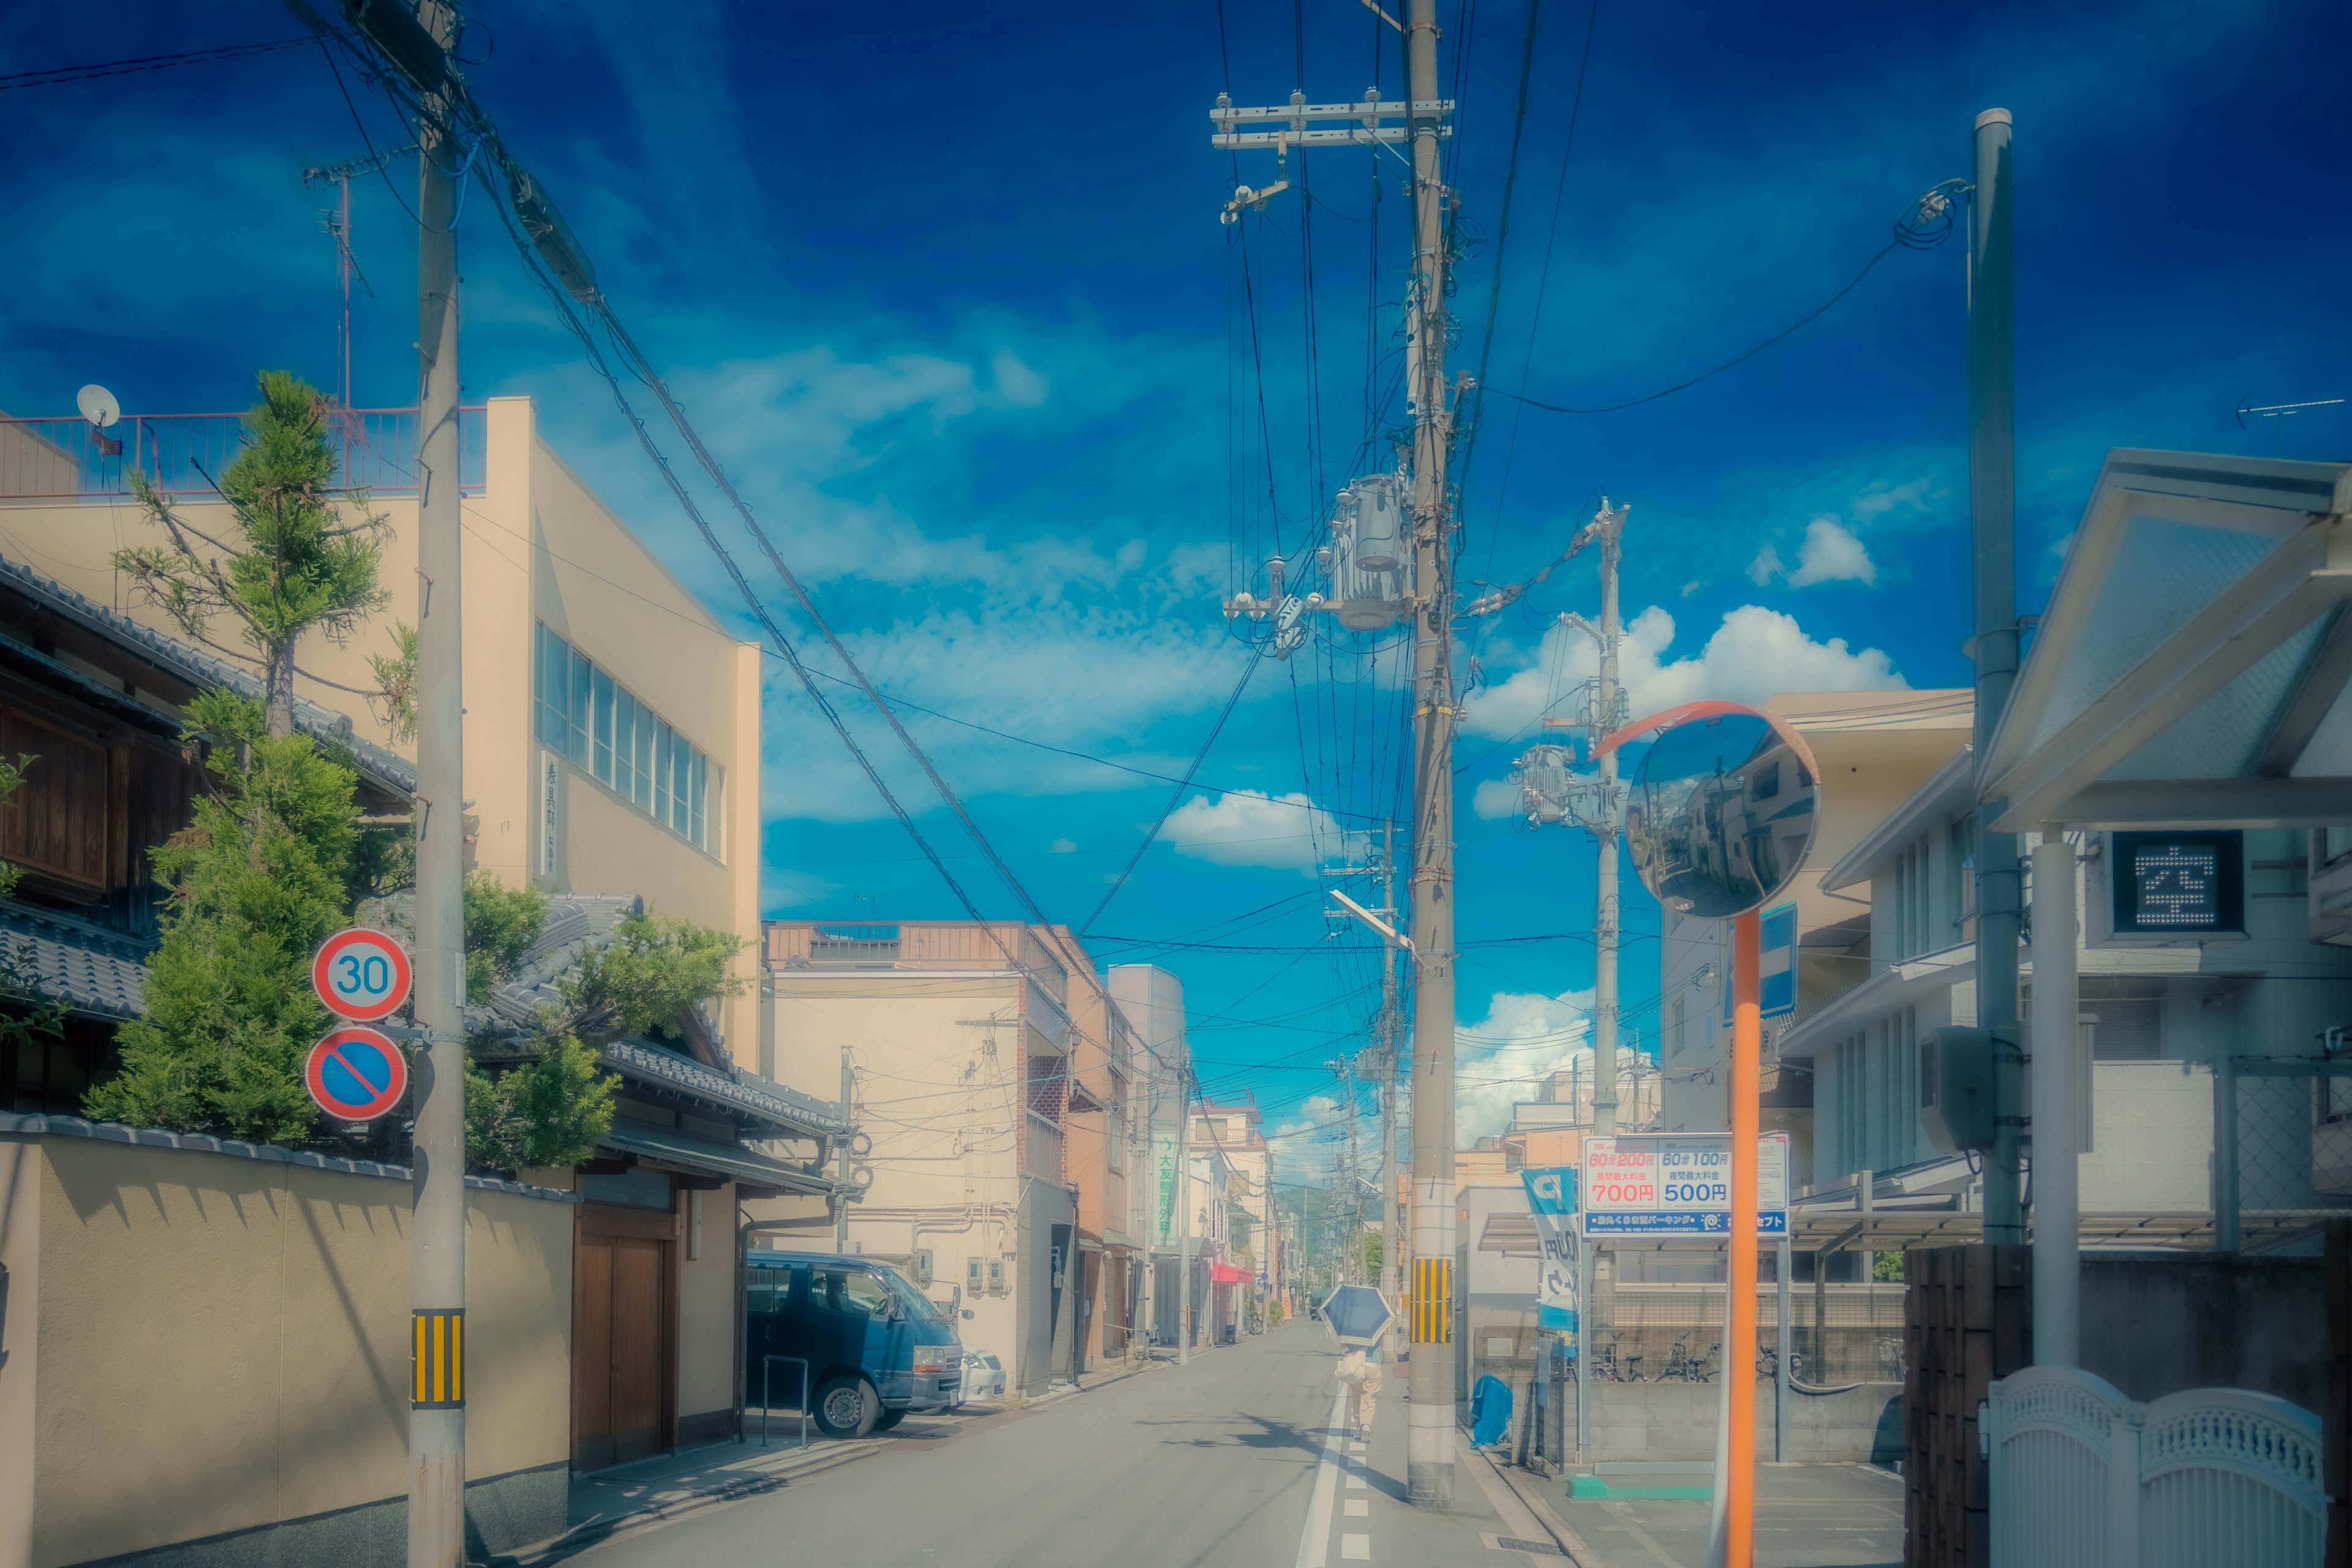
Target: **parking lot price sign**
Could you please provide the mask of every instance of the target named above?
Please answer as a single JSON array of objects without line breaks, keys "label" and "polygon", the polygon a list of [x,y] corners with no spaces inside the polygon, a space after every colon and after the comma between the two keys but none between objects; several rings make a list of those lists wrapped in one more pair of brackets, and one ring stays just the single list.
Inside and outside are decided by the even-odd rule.
[{"label": "parking lot price sign", "polygon": [[[1730,1151],[1728,1134],[1673,1134],[1587,1139],[1581,1231],[1589,1237],[1644,1237],[1727,1235],[1729,1228]],[[1775,1237],[1787,1233],[1788,1135],[1773,1132],[1758,1139],[1759,1207],[1758,1235]]]},{"label": "parking lot price sign", "polygon": [[413,978],[409,956],[398,940],[380,931],[355,927],[337,933],[322,943],[315,955],[312,971],[313,989],[331,1013],[358,1022],[373,1023],[387,1017],[407,999]]}]

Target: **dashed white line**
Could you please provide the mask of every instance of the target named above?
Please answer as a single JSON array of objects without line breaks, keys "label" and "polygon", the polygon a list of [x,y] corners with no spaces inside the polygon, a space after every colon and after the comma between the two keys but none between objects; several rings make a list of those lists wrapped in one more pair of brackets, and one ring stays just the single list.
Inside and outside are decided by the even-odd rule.
[{"label": "dashed white line", "polygon": [[[1335,1393],[1297,1558],[1297,1568],[1327,1568],[1339,1445],[1331,1436],[1339,1427],[1346,1391],[1342,1388]],[[1350,1485],[1362,1485],[1360,1479],[1350,1477]]]},{"label": "dashed white line", "polygon": [[1343,1533],[1341,1540],[1341,1558],[1347,1561],[1370,1561],[1370,1535],[1365,1533]]},{"label": "dashed white line", "polygon": [[1349,1499],[1345,1503],[1345,1514],[1349,1517],[1369,1517],[1369,1500]]}]

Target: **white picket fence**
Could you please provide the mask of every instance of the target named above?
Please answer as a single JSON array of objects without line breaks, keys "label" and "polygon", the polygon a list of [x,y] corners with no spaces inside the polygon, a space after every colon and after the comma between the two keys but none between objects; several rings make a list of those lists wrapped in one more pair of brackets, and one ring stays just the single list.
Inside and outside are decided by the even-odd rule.
[{"label": "white picket fence", "polygon": [[2032,1368],[1993,1384],[1980,1419],[1980,1437],[1990,1459],[1992,1568],[2320,1568],[2325,1532],[2321,1424],[2313,1414],[2275,1396],[2233,1389],[2193,1389],[2140,1405],[2095,1375],[2070,1369]]}]

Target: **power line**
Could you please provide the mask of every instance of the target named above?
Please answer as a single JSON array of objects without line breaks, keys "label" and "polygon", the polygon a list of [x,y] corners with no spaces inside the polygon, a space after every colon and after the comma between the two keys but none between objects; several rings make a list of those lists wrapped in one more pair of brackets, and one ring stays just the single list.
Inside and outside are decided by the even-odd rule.
[{"label": "power line", "polygon": [[1595,415],[1625,410],[1654,402],[1698,384],[1750,360],[1822,317],[1851,293],[1887,255],[1896,248],[1927,249],[1941,244],[1952,232],[1952,208],[1959,182],[1946,182],[1921,196],[1895,225],[1893,237],[1865,262],[1853,278],[1813,310],[1736,356],[1684,381],[1636,398],[1604,405],[1570,406],[1528,397],[1523,393],[1493,388],[1494,393],[1534,408],[1566,415]]},{"label": "power line", "polygon": [[305,47],[309,38],[292,38],[71,66],[41,68],[0,76],[0,91],[53,85],[173,68],[185,65],[239,58]]}]

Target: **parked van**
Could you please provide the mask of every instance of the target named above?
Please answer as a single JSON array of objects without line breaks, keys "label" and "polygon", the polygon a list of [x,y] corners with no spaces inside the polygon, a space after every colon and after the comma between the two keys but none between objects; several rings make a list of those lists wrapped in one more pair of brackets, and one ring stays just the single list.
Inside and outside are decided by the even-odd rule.
[{"label": "parked van", "polygon": [[799,1401],[804,1360],[814,1421],[827,1437],[853,1438],[894,1426],[908,1412],[929,1413],[960,1402],[963,1353],[951,1324],[907,1277],[892,1267],[859,1257],[793,1254],[754,1250],[746,1256],[746,1405],[757,1408],[765,1395],[771,1409],[794,1407]]}]

